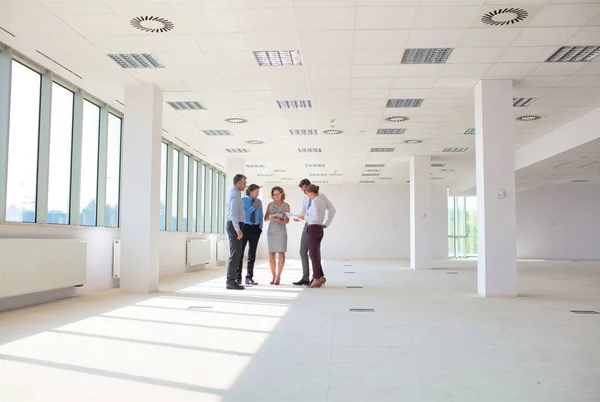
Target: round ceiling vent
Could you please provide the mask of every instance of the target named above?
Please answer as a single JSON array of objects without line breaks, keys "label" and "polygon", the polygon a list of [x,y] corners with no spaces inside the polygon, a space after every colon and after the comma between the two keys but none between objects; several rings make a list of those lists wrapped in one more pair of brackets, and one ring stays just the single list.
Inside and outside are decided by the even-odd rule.
[{"label": "round ceiling vent", "polygon": [[512,8],[505,8],[492,11],[485,14],[481,17],[481,21],[485,24],[495,26],[503,26],[507,25],[516,24],[524,20],[528,17],[528,12],[523,9],[510,7]]},{"label": "round ceiling vent", "polygon": [[387,117],[385,120],[389,122],[403,122],[409,120],[409,118],[405,116],[389,116],[391,117]]},{"label": "round ceiling vent", "polygon": [[535,115],[525,115],[523,116],[518,116],[516,120],[524,122],[529,122],[539,120],[541,119],[541,116]]},{"label": "round ceiling vent", "polygon": [[224,120],[227,121],[225,122],[236,124],[240,124],[247,123],[248,121],[248,120],[241,118],[228,118]]},{"label": "round ceiling vent", "polygon": [[411,139],[409,140],[405,140],[404,143],[409,144],[417,144],[422,143],[422,140],[415,139]]},{"label": "round ceiling vent", "polygon": [[259,145],[264,144],[264,141],[258,140],[250,140],[245,142],[248,144],[255,145]]},{"label": "round ceiling vent", "polygon": [[174,24],[170,21],[166,19],[161,17],[149,16],[142,16],[140,17],[136,17],[131,20],[130,24],[135,28],[142,31],[152,33],[164,33],[170,31],[174,29]]},{"label": "round ceiling vent", "polygon": [[322,132],[323,134],[334,135],[342,134],[343,132],[342,130],[332,129],[328,129],[330,130],[325,130]]}]

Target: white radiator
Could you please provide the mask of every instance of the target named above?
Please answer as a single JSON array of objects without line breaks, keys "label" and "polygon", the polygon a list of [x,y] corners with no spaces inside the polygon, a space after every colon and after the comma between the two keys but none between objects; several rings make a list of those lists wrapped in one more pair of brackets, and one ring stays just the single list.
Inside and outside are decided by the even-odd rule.
[{"label": "white radiator", "polygon": [[229,256],[229,244],[228,240],[218,240],[217,243],[217,265],[221,265],[225,263]]},{"label": "white radiator", "polygon": [[187,242],[187,266],[204,265],[208,265],[210,262],[210,240],[200,239],[188,239]]},{"label": "white radiator", "polygon": [[0,298],[15,296],[82,285],[86,283],[87,241],[64,239],[0,239]]},{"label": "white radiator", "polygon": [[116,239],[118,240],[114,240],[113,247],[113,278],[120,278],[121,264],[121,244],[120,240]]}]

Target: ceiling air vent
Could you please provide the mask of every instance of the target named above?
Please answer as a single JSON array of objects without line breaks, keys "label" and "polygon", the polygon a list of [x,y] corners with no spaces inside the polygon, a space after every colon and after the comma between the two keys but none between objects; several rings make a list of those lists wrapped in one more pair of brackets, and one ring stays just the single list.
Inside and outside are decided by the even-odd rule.
[{"label": "ceiling air vent", "polygon": [[301,153],[318,153],[322,152],[322,149],[320,148],[298,148],[298,151]]},{"label": "ceiling air vent", "polygon": [[443,149],[443,152],[465,152],[470,148],[466,147],[449,147]]},{"label": "ceiling air vent", "polygon": [[476,131],[475,132],[475,128],[470,128],[466,129],[463,133],[463,135],[475,135]]},{"label": "ceiling air vent", "polygon": [[229,136],[234,135],[228,130],[203,130],[204,133],[209,136]]},{"label": "ceiling air vent", "polygon": [[597,57],[600,53],[600,46],[564,46],[560,48],[544,62],[588,62],[592,60]]},{"label": "ceiling air vent", "polygon": [[431,163],[431,167],[440,168],[445,166],[445,163]]},{"label": "ceiling air vent", "polygon": [[325,167],[325,164],[306,164],[304,165],[308,168],[321,168]]},{"label": "ceiling air vent", "polygon": [[140,69],[147,68],[164,68],[164,66],[154,55],[146,53],[142,53],[126,54],[122,53],[120,54],[109,54],[108,56],[116,62],[123,68]]},{"label": "ceiling air vent", "polygon": [[378,129],[376,134],[381,135],[390,135],[395,134],[397,135],[404,134],[406,130],[405,128],[395,128],[391,129]]},{"label": "ceiling air vent", "polygon": [[365,164],[365,167],[368,168],[381,168],[385,167],[385,164]]},{"label": "ceiling air vent", "polygon": [[321,133],[328,135],[338,135],[343,133],[343,131],[342,130],[332,129],[327,129],[329,130],[325,130]]},{"label": "ceiling air vent", "polygon": [[227,152],[232,153],[247,153],[252,152],[248,149],[242,148],[239,148],[235,149],[226,149]]},{"label": "ceiling air vent", "polygon": [[235,118],[229,118],[225,119],[226,122],[234,124],[243,124],[248,122],[248,120],[243,118],[233,117]]},{"label": "ceiling air vent", "polygon": [[131,19],[130,24],[135,28],[142,31],[150,33],[164,33],[170,31],[174,29],[174,24],[170,21],[166,19],[161,17],[149,16],[142,16]]},{"label": "ceiling air vent", "polygon": [[327,175],[324,173],[310,173],[309,175],[312,177],[324,177]]},{"label": "ceiling air vent", "polygon": [[529,122],[539,120],[541,119],[541,116],[533,115],[523,115],[525,116],[520,116],[516,118],[516,120],[524,122]]},{"label": "ceiling air vent", "polygon": [[418,144],[423,142],[422,140],[414,139],[408,139],[410,140],[405,140],[404,143],[409,144]]},{"label": "ceiling air vent", "polygon": [[371,148],[370,152],[394,152],[395,150],[395,148]]},{"label": "ceiling air vent", "polygon": [[254,51],[254,56],[259,66],[299,66],[303,65],[301,54],[299,50],[264,50],[260,51]]},{"label": "ceiling air vent", "polygon": [[375,183],[375,181],[369,180],[362,180],[358,182],[361,184],[370,184]]},{"label": "ceiling air vent", "polygon": [[249,165],[244,165],[248,168],[265,168],[265,165],[259,164],[247,164]]},{"label": "ceiling air vent", "polygon": [[420,107],[424,100],[425,99],[388,99],[386,107],[389,108],[411,108]]},{"label": "ceiling air vent", "polygon": [[378,179],[383,180],[392,180],[392,178],[390,177],[381,177]]},{"label": "ceiling air vent", "polygon": [[314,129],[290,129],[289,131],[291,135],[316,135],[318,134],[318,130]]},{"label": "ceiling air vent", "polygon": [[404,51],[401,64],[445,64],[453,50],[452,48],[409,48]]},{"label": "ceiling air vent", "polygon": [[363,173],[362,176],[367,177],[378,177],[379,175],[379,173]]},{"label": "ceiling air vent", "polygon": [[528,107],[538,99],[539,98],[513,98],[513,107]]},{"label": "ceiling air vent", "polygon": [[409,120],[409,117],[403,116],[389,116],[391,117],[387,117],[385,120],[389,122],[403,122]]},{"label": "ceiling air vent", "polygon": [[207,110],[206,108],[202,106],[199,102],[193,101],[170,101],[166,103],[168,104],[174,109],[180,111],[203,110]]},{"label": "ceiling air vent", "polygon": [[509,25],[516,24],[524,20],[528,17],[528,13],[525,9],[511,7],[509,8],[504,8],[492,11],[485,14],[481,17],[481,21],[485,24],[495,26],[504,26]]},{"label": "ceiling air vent", "polygon": [[257,174],[257,176],[262,177],[270,177],[275,175],[268,173],[264,174]]},{"label": "ceiling air vent", "polygon": [[312,102],[309,100],[279,100],[278,99],[277,104],[280,109],[289,109],[308,108],[312,108]]},{"label": "ceiling air vent", "polygon": [[254,145],[260,145],[264,144],[264,141],[258,140],[250,140],[246,141],[247,144]]}]

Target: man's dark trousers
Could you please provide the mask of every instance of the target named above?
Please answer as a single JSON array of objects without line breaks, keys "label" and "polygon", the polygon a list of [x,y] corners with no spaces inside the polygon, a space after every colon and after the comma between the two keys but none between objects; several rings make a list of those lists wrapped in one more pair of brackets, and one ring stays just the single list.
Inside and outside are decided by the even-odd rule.
[{"label": "man's dark trousers", "polygon": [[[228,235],[230,248],[230,253],[228,261],[227,274],[227,284],[232,285],[236,283],[237,275],[237,271],[238,267],[243,260],[243,239],[237,240],[237,233],[231,221],[227,221],[227,225],[226,230]],[[244,227],[244,222],[239,223],[242,232]]]},{"label": "man's dark trousers", "polygon": [[[247,266],[247,272],[246,279],[252,280],[254,275],[254,266],[256,257],[256,253],[259,241],[262,231],[259,225],[251,225],[245,224],[243,230],[244,238],[243,236],[242,257],[248,243],[249,245],[248,257]],[[243,265],[243,256],[242,259],[240,260],[237,272],[237,279],[240,284],[242,279]]]}]

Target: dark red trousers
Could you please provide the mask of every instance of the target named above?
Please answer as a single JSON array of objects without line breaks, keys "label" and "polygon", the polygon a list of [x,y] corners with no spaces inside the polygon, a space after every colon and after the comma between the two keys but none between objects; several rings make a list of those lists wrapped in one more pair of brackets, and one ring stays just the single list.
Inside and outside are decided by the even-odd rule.
[{"label": "dark red trousers", "polygon": [[323,227],[319,225],[309,225],[307,229],[307,238],[309,257],[311,261],[312,265],[313,273],[313,279],[319,279],[324,276],[321,261],[321,252],[320,248],[324,233]]}]

